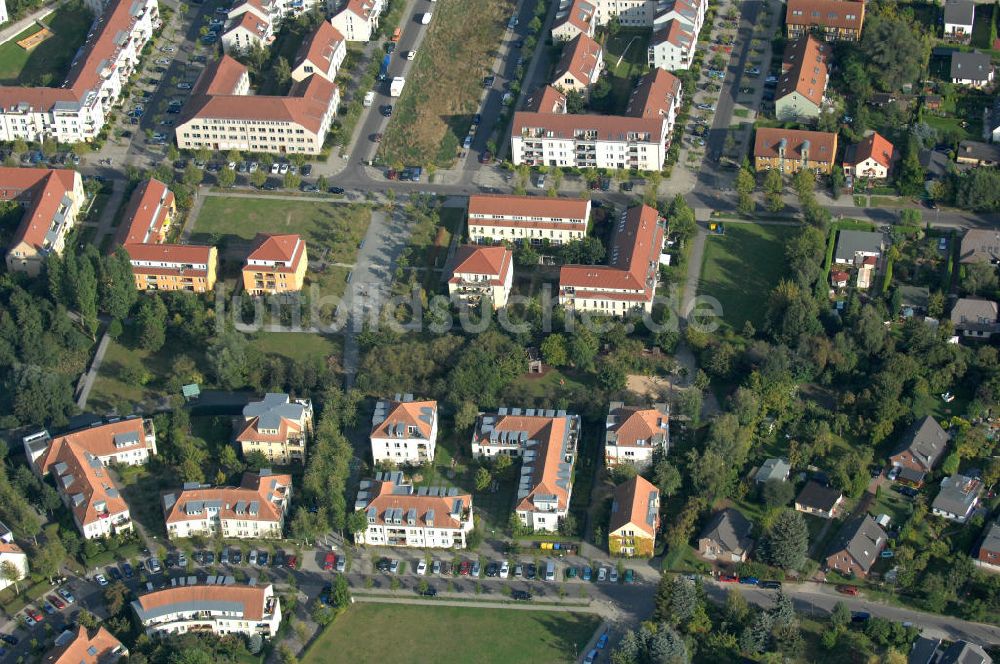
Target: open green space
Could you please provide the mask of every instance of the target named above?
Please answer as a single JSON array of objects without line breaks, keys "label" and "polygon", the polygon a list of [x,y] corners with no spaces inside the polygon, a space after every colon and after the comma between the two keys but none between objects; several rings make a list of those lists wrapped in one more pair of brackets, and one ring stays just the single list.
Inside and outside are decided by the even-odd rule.
[{"label": "open green space", "polygon": [[191,239],[192,243],[216,243],[227,235],[244,240],[251,240],[259,233],[299,233],[307,242],[310,262],[353,263],[359,244],[364,237],[371,219],[371,211],[367,206],[309,201],[211,196],[206,199],[197,218]]},{"label": "open green space", "polygon": [[600,113],[619,114],[624,112],[638,78],[649,70],[648,61],[648,45],[651,34],[648,29],[620,28],[606,38],[604,61],[607,71],[607,76],[599,81],[592,91],[591,107]]},{"label": "open green space", "polygon": [[506,24],[516,5],[512,0],[439,0],[433,7],[433,19],[426,29],[414,24],[403,25],[403,31],[424,29],[429,31],[416,56],[415,66],[411,69],[401,96],[395,105],[393,117],[386,131],[378,153],[382,161],[391,165],[449,165],[454,161],[478,107],[482,91],[483,76],[489,73],[494,51],[502,39]]},{"label": "open green space", "polygon": [[290,332],[289,333],[259,332],[253,335],[252,345],[266,355],[278,355],[297,362],[314,361],[322,361],[331,356],[339,357],[341,352],[340,345],[337,338],[319,334]]},{"label": "open green space", "polygon": [[76,53],[84,41],[93,20],[93,13],[80,2],[69,2],[42,19],[42,23],[48,26],[53,35],[29,51],[22,48],[17,42],[38,32],[40,28],[37,22],[0,46],[0,85],[57,86],[62,83]]},{"label": "open green space", "polygon": [[[536,662],[550,664],[575,661],[600,623],[594,615],[558,612],[449,607],[410,606],[366,603],[354,605],[321,633],[301,659],[304,664],[328,662],[333,652],[339,661],[351,662],[436,663],[483,663]],[[385,638],[387,626],[406,638]]]},{"label": "open green space", "polygon": [[723,236],[710,236],[706,242],[698,294],[716,298],[721,304],[723,321],[737,330],[749,319],[759,329],[763,321],[765,304],[771,291],[785,273],[784,244],[798,229],[792,226],[753,224],[728,224]]},{"label": "open green space", "polygon": [[946,141],[981,140],[982,118],[975,116],[970,116],[966,119],[962,117],[943,117],[925,113],[924,121],[932,127],[938,130]]},{"label": "open green space", "polygon": [[175,344],[165,344],[157,353],[132,346],[124,340],[114,340],[109,343],[104,359],[88,400],[88,406],[98,412],[110,410],[119,406],[136,406],[147,400],[155,399],[164,394],[166,381],[169,377],[174,360],[182,353],[188,353],[196,363],[202,361],[202,354],[196,349],[180,348]]}]

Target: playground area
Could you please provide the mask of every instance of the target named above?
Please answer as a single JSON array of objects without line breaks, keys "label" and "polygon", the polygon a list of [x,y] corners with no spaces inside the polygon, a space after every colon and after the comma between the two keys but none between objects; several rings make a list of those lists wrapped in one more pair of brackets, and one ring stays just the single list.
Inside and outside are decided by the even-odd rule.
[{"label": "playground area", "polygon": [[41,25],[40,28],[37,32],[19,40],[15,43],[26,51],[30,51],[43,42],[53,36],[53,32]]}]

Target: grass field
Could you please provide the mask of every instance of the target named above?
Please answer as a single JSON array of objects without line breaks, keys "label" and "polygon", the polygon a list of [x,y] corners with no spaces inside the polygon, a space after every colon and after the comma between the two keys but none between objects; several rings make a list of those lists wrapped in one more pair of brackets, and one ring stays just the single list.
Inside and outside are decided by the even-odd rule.
[{"label": "grass field", "polygon": [[279,333],[259,332],[254,335],[253,344],[257,349],[268,355],[279,355],[294,361],[323,360],[331,356],[339,357],[341,352],[340,344],[337,339],[324,335],[308,333]]},{"label": "grass field", "polygon": [[430,31],[422,45],[380,147],[379,154],[382,160],[391,165],[450,165],[456,157],[458,149],[470,126],[482,93],[482,79],[488,72],[492,62],[492,52],[496,49],[515,4],[512,0],[440,0],[435,4],[431,25],[424,29],[413,24],[404,26],[404,30],[426,29]]},{"label": "grass field", "polygon": [[608,37],[606,41],[604,61],[608,71],[610,90],[607,95],[602,98],[595,97],[592,101],[592,106],[602,113],[619,114],[625,111],[637,78],[649,70],[647,56],[650,33],[648,29],[638,29],[620,28],[615,35]]},{"label": "grass field", "polygon": [[71,2],[41,20],[55,34],[28,52],[16,43],[40,30],[36,23],[0,47],[0,85],[28,85],[56,87],[63,81],[76,52],[85,39],[93,19],[93,13],[79,2]]},{"label": "grass field", "polygon": [[[339,662],[392,662],[396,664],[433,662],[437,664],[535,662],[550,664],[575,661],[599,624],[598,618],[589,614],[454,607],[436,607],[374,604],[355,604],[320,635],[302,658],[303,664],[316,664],[329,661],[334,651]],[[387,627],[406,638],[385,638]]]},{"label": "grass field", "polygon": [[719,300],[723,309],[723,321],[735,329],[740,329],[748,319],[759,329],[763,321],[764,306],[771,291],[785,273],[784,242],[798,229],[788,226],[753,224],[728,224],[724,236],[710,236],[707,240],[697,295],[711,296]]},{"label": "grass field", "polygon": [[203,362],[203,355],[196,349],[179,349],[176,344],[167,344],[158,352],[152,353],[119,340],[110,342],[97,378],[94,383],[88,402],[89,407],[98,411],[107,410],[120,402],[126,401],[134,406],[147,399],[153,399],[163,394],[164,384],[170,373],[174,359],[184,351],[197,363]]},{"label": "grass field", "polygon": [[371,211],[367,206],[282,199],[275,200],[213,196],[206,199],[195,223],[195,230],[191,239],[192,243],[216,243],[218,236],[231,236],[250,241],[259,233],[299,233],[307,242],[310,261],[324,260],[336,263],[353,263],[360,242],[366,233],[371,217]]}]

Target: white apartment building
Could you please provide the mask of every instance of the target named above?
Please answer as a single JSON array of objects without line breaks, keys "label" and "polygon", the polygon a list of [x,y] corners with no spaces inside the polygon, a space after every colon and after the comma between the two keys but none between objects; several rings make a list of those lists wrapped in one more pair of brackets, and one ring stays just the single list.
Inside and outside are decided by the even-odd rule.
[{"label": "white apartment building", "polygon": [[239,13],[237,17],[230,18],[221,37],[224,52],[228,54],[236,54],[248,52],[253,46],[269,46],[274,39],[273,25],[269,19],[262,18],[252,11],[244,11]]},{"label": "white apartment building", "polygon": [[623,212],[615,229],[611,247],[608,252],[609,260],[607,266],[581,265],[565,265],[560,268],[559,291],[559,304],[569,311],[588,312],[611,316],[626,316],[641,312],[651,313],[658,280],[666,223],[659,215],[657,209],[641,204]]},{"label": "white apartment building", "polygon": [[623,464],[630,464],[641,470],[650,466],[656,453],[666,454],[669,449],[669,407],[664,403],[655,404],[650,408],[626,407],[623,402],[611,402],[606,423],[605,448],[605,459],[607,467],[611,468]]},{"label": "white apartment building", "polygon": [[75,226],[77,217],[86,199],[80,174],[70,169],[50,169],[0,167],[0,201],[14,202],[24,208],[24,213],[12,239],[6,255],[6,264],[9,272],[23,272],[32,277],[38,276],[45,258],[53,253],[59,255],[64,251],[66,234]]},{"label": "white apartment building", "polygon": [[[18,581],[26,579],[28,575],[28,566],[27,555],[16,543],[0,542],[0,564],[7,562],[13,565],[19,574]],[[0,591],[14,584],[14,582],[0,576]]]},{"label": "white apartment building", "polygon": [[36,473],[43,475],[49,472],[60,449],[66,443],[75,443],[105,464],[143,465],[157,452],[155,428],[151,419],[132,417],[126,419],[93,426],[57,436],[54,440],[46,430],[24,437],[22,441],[26,456]]},{"label": "white apartment building", "polygon": [[583,239],[586,235],[591,209],[590,199],[554,198],[531,196],[497,195],[473,195],[469,197],[468,218],[469,241],[480,244],[492,244],[506,242],[519,243],[526,240],[537,246],[545,242],[557,245]]},{"label": "white apartment building", "polygon": [[465,245],[458,248],[446,273],[449,275],[448,282],[449,295],[453,302],[469,306],[477,306],[483,303],[483,298],[487,299],[493,310],[505,307],[512,287],[513,270],[513,252],[504,246],[493,246]]},{"label": "white apartment building", "polygon": [[366,530],[354,534],[355,543],[373,545],[460,549],[466,548],[468,535],[474,528],[471,494],[459,494],[458,488],[418,487],[405,483],[401,472],[378,473],[373,481],[361,481],[355,511],[364,511],[367,517]]},{"label": "white apartment building", "polygon": [[322,22],[317,29],[301,46],[295,60],[299,63],[291,72],[291,79],[296,82],[304,80],[315,73],[320,75],[333,83],[346,55],[346,41],[342,34],[328,23]]},{"label": "white apartment building", "polygon": [[172,539],[196,536],[218,536],[237,539],[281,539],[283,532],[284,522],[290,503],[292,478],[288,474],[276,475],[265,468],[257,473],[245,473],[240,487],[216,487],[195,483],[187,483],[181,492],[164,494],[162,499],[168,537]]},{"label": "white apartment building", "polygon": [[568,511],[572,488],[572,472],[580,431],[580,417],[561,410],[527,409],[501,407],[496,414],[479,414],[470,447],[474,458],[493,458],[501,454],[522,458],[522,463],[516,500],[515,512],[522,523],[534,531],[555,532]]},{"label": "white apartment building", "polygon": [[684,70],[689,69],[693,61],[697,39],[697,34],[693,32],[683,23],[677,20],[673,20],[654,30],[648,49],[648,64],[652,67],[669,71]]},{"label": "white apartment building", "polygon": [[132,603],[132,608],[147,634],[183,634],[189,632],[211,632],[217,635],[240,634],[247,636],[258,635],[269,639],[277,635],[281,620],[280,602],[270,584],[263,586],[206,584],[174,586],[142,595]]},{"label": "white apartment building", "polygon": [[9,16],[5,0],[0,0],[0,24],[7,22],[9,20]]},{"label": "white apartment building", "polygon": [[512,160],[515,165],[621,169],[661,170],[666,159],[667,125],[663,119],[603,115],[518,112],[513,117],[511,142]]},{"label": "white apartment building", "polygon": [[665,121],[664,131],[665,135],[664,144],[668,149],[672,140],[677,116],[681,107],[683,96],[682,83],[676,76],[662,69],[655,69],[640,80],[631,94],[625,114],[626,116],[651,119],[661,119]]},{"label": "white apartment building", "polygon": [[373,460],[376,464],[383,460],[396,464],[419,464],[433,462],[438,428],[437,401],[415,401],[412,394],[396,394],[393,400],[381,399],[377,402],[373,415],[370,438]]},{"label": "white apartment building", "polygon": [[175,131],[178,148],[195,150],[203,148],[218,151],[238,150],[255,152],[316,154],[320,153],[340,101],[340,93],[337,85],[322,75],[311,75],[293,84],[288,96],[249,95],[247,68],[229,56],[225,55],[203,72],[181,116]]},{"label": "white apartment building", "polygon": [[359,42],[367,42],[371,40],[379,26],[379,18],[384,8],[383,0],[343,0],[339,8],[335,10],[330,22],[348,41]]},{"label": "white apartment building", "polygon": [[100,132],[113,106],[118,104],[121,93],[136,65],[142,50],[159,24],[157,0],[112,0],[103,8],[98,2],[89,5],[98,14],[86,41],[77,54],[64,83],[59,88],[0,86],[0,141],[40,141],[52,137],[62,143],[90,141]]}]

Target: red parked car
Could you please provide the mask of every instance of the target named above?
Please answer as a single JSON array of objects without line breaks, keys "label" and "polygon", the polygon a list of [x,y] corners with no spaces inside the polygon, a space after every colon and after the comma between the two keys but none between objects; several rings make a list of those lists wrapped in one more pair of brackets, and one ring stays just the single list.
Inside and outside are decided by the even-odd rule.
[{"label": "red parked car", "polygon": [[333,552],[328,552],[324,558],[323,567],[323,571],[332,571],[335,565],[336,561],[336,556]]},{"label": "red parked car", "polygon": [[837,591],[843,594],[852,596],[856,596],[859,594],[859,590],[857,587],[845,585],[840,585],[836,587]]},{"label": "red parked car", "polygon": [[44,618],[43,613],[36,608],[30,607],[25,610],[36,622],[41,622]]},{"label": "red parked car", "polygon": [[720,574],[719,581],[725,583],[733,583],[738,582],[739,578],[737,575]]},{"label": "red parked car", "polygon": [[63,609],[66,605],[60,598],[55,595],[50,595],[47,599],[50,603],[58,609]]},{"label": "red parked car", "polygon": [[286,560],[286,567],[289,569],[297,569],[297,556],[288,556]]},{"label": "red parked car", "polygon": [[463,560],[460,566],[460,575],[466,576],[470,574],[471,570],[471,562],[467,560]]}]

